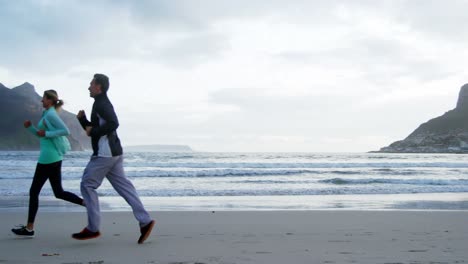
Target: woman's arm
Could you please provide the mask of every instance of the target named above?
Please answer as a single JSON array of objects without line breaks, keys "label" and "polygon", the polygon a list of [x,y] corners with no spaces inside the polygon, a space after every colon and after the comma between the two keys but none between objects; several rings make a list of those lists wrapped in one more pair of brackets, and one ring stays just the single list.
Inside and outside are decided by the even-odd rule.
[{"label": "woman's arm", "polygon": [[31,133],[37,137],[39,137],[39,135],[37,133],[38,129],[33,125],[29,125],[31,126],[27,127],[27,130],[31,132]]},{"label": "woman's arm", "polygon": [[46,131],[45,136],[47,138],[51,138],[61,136],[65,136],[70,135],[70,131],[62,120],[58,115],[57,113],[49,113],[51,114],[47,114],[44,118],[45,119],[50,130]]}]

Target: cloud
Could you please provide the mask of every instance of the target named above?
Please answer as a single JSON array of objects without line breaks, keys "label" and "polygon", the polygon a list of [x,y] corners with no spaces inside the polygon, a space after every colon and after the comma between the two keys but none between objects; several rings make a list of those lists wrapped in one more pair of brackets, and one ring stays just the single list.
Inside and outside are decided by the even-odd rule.
[{"label": "cloud", "polygon": [[346,151],[375,149],[406,136],[421,123],[453,107],[460,86],[465,83],[468,72],[466,44],[468,17],[464,13],[468,6],[466,1],[329,1],[236,1],[218,0],[198,2],[192,1],[44,1],[2,1],[0,11],[0,81],[11,87],[29,80],[40,91],[51,88],[57,89],[68,100],[67,109],[74,111],[84,108],[89,112],[91,103],[86,90],[93,73],[104,72],[111,77],[111,96],[122,123],[120,130],[124,143],[187,143],[200,150],[281,150]]},{"label": "cloud", "polygon": [[421,32],[428,34],[436,38],[441,38],[458,42],[464,40],[466,41],[468,37],[468,30],[462,26],[468,23],[468,18],[465,11],[468,6],[468,2],[461,0],[455,0],[448,2],[433,0],[426,1],[422,0],[418,0],[414,1],[403,1],[392,10],[392,13],[396,20],[399,20],[405,23]]},{"label": "cloud", "polygon": [[133,12],[124,8],[126,4],[109,1],[96,2],[88,1],[53,2],[43,1],[25,1],[23,2],[4,2],[0,14],[0,23],[7,26],[0,27],[0,34],[5,37],[0,44],[1,65],[11,69],[51,73],[55,71],[72,69],[78,65],[99,63],[118,60],[149,61],[156,63],[172,65],[176,63],[193,65],[201,62],[212,55],[216,56],[225,45],[225,37],[219,32],[211,32],[208,28],[194,31],[186,28],[178,32],[174,32],[171,26],[177,20],[177,14],[164,12],[178,12],[169,8],[160,8],[168,5],[163,2],[151,1],[146,3],[160,3],[152,8],[146,10],[143,5],[139,10],[143,13],[148,10],[161,25],[149,24],[143,27],[133,19]]}]

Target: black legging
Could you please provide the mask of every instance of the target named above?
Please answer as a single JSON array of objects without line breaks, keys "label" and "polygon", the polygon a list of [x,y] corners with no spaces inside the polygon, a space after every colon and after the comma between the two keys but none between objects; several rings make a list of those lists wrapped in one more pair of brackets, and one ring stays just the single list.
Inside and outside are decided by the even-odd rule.
[{"label": "black legging", "polygon": [[42,164],[38,163],[36,169],[33,180],[30,190],[29,213],[28,218],[28,223],[34,223],[35,218],[38,210],[39,202],[39,195],[42,188],[48,178],[56,198],[71,202],[79,205],[83,205],[83,199],[72,193],[64,191],[62,187],[61,178],[61,170],[62,160],[54,163],[48,164]]}]

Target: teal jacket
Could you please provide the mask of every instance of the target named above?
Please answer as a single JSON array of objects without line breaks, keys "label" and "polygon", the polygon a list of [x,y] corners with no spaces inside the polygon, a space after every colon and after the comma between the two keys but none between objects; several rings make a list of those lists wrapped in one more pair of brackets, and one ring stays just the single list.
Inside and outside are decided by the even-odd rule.
[{"label": "teal jacket", "polygon": [[60,161],[62,160],[65,153],[71,149],[70,144],[66,136],[70,134],[69,130],[63,121],[62,121],[54,107],[50,107],[50,108],[44,111],[41,119],[38,124],[37,129],[35,126],[31,125],[28,129],[30,132],[38,137],[37,132],[39,130],[46,130],[45,137],[40,137],[40,154],[39,158],[38,163],[44,164],[48,164]]}]

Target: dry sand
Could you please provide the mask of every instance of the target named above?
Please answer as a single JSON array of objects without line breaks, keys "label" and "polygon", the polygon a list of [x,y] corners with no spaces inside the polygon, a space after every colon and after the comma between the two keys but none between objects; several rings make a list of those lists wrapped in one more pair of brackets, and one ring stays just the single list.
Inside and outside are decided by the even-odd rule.
[{"label": "dry sand", "polygon": [[54,212],[39,213],[36,224],[36,237],[32,239],[18,239],[9,231],[15,224],[23,224],[26,218],[26,213],[5,212],[0,213],[3,230],[0,234],[0,263],[169,263],[173,264],[210,263],[280,263],[284,264],[307,263],[403,263],[407,264],[426,263],[468,263],[468,211],[273,211],[251,212],[183,212],[152,212],[157,222],[155,230],[145,245],[137,245],[139,230],[131,212],[103,212],[102,238],[86,241],[77,241],[70,238],[71,233],[79,231],[85,226],[86,213]]}]

